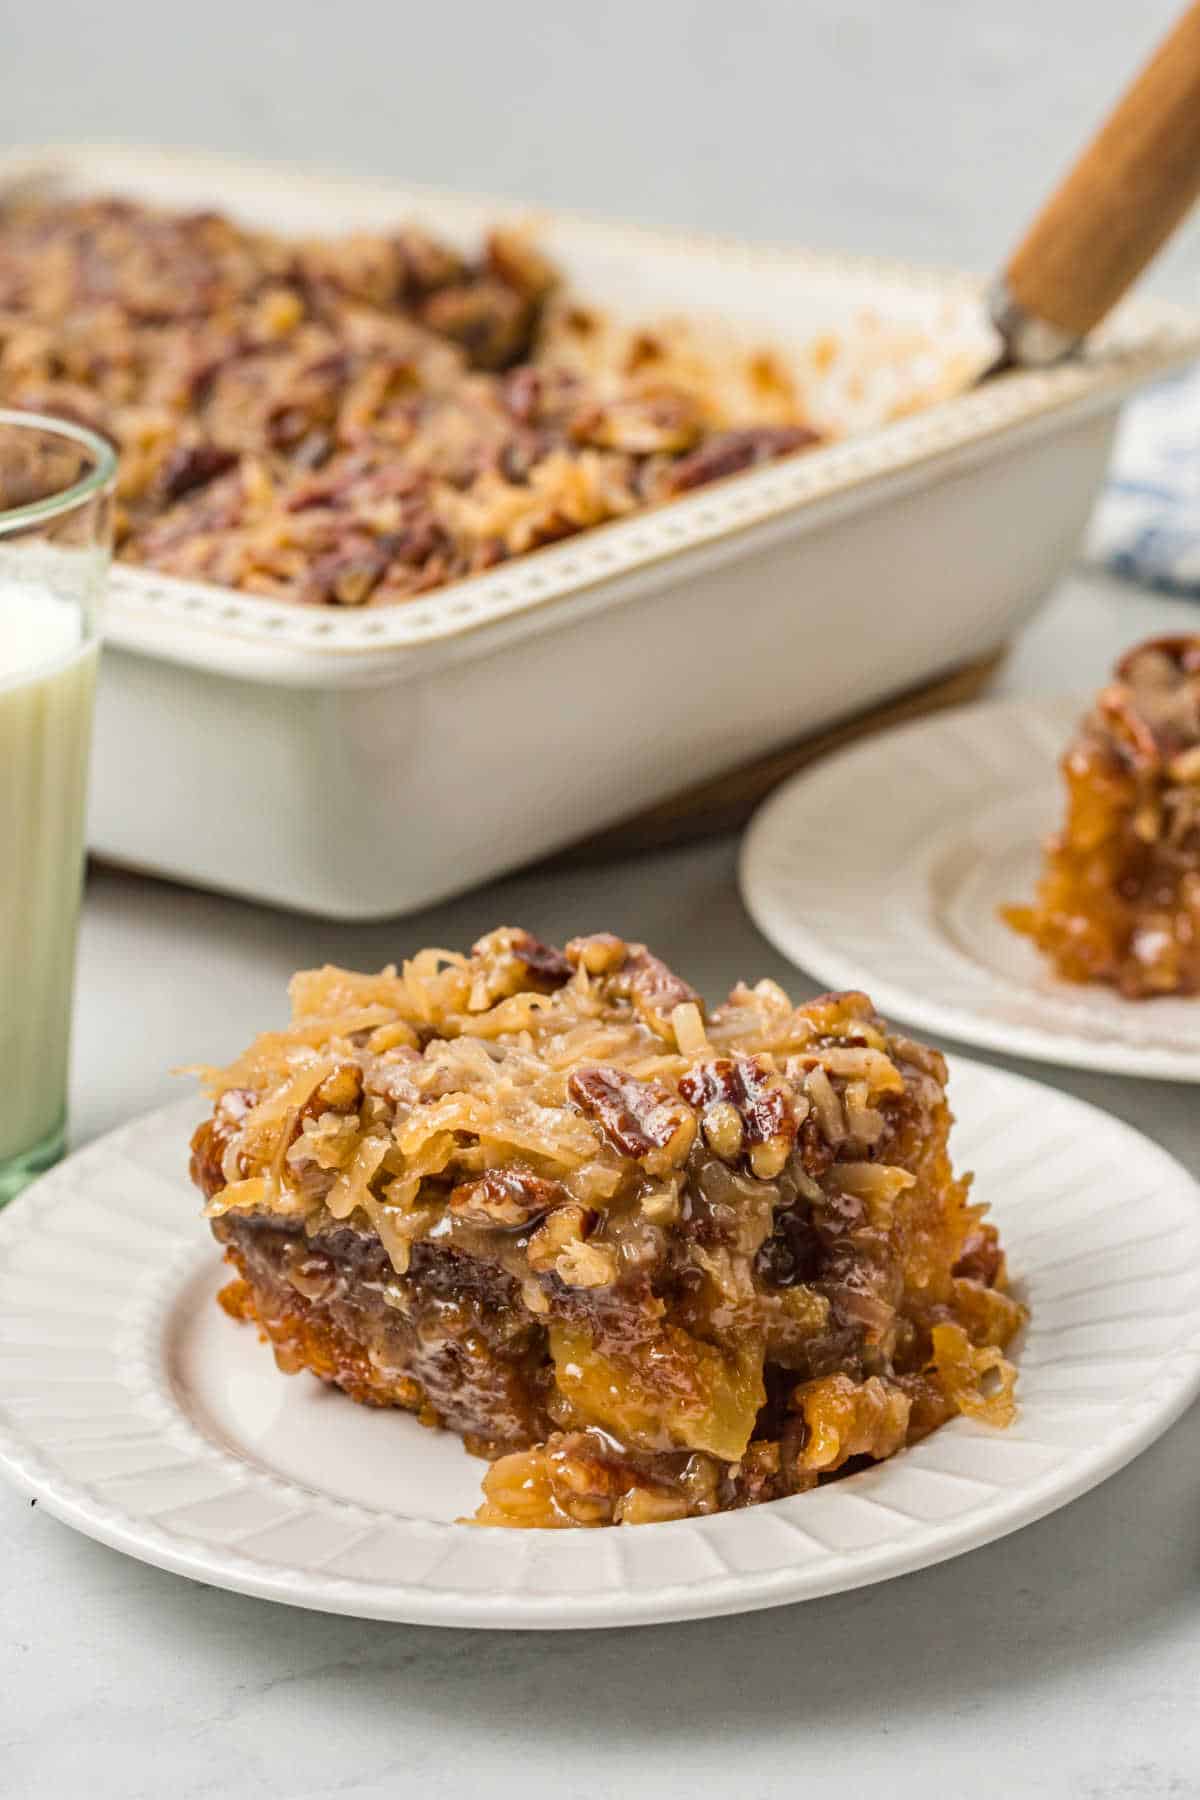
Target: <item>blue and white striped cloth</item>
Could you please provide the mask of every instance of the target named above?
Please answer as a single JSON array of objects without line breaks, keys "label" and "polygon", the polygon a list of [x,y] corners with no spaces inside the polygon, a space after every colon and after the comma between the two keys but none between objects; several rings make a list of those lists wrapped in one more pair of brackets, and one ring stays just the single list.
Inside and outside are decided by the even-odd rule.
[{"label": "blue and white striped cloth", "polygon": [[1171,594],[1200,598],[1200,369],[1200,365],[1156,385],[1129,405],[1121,422],[1107,482],[1089,525],[1087,555],[1126,579]]}]

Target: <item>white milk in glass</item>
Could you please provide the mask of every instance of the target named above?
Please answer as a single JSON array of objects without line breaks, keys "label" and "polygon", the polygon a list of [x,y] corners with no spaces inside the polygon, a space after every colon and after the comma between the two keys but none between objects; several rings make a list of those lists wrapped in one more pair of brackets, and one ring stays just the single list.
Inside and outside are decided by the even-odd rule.
[{"label": "white milk in glass", "polygon": [[23,582],[0,570],[0,1071],[0,1198],[5,1162],[43,1143],[61,1126],[65,1100],[76,927],[81,886],[86,779],[96,659],[96,642],[87,640],[81,608],[32,580]]}]

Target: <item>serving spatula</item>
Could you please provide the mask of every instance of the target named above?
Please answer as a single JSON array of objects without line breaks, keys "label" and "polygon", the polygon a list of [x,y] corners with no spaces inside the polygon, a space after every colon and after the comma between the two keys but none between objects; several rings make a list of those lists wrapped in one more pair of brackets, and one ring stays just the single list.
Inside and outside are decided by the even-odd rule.
[{"label": "serving spatula", "polygon": [[1044,367],[1071,354],[1118,302],[1190,210],[1200,192],[1200,2],[1191,5],[1126,92],[1031,225],[989,292],[989,310],[1004,347],[980,377],[981,381],[1014,367]]}]

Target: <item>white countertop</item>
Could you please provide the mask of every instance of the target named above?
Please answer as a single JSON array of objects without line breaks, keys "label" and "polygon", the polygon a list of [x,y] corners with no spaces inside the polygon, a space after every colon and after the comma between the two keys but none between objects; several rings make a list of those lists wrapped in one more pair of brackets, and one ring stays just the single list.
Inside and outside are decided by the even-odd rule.
[{"label": "white countertop", "polygon": [[[213,1800],[468,1793],[597,1800],[638,1790],[672,1798],[802,1792],[1098,1797],[1200,1793],[1200,1591],[1197,1570],[1200,1408],[1126,1471],[1053,1517],[960,1560],[878,1587],[755,1616],[652,1629],[546,1637],[404,1628],[304,1613],[189,1583],[84,1540],[10,1488],[0,1488],[0,1792],[4,1800]],[[761,939],[742,909],[735,886],[735,843],[721,842],[587,871],[534,870],[394,925],[323,925],[101,869],[90,879],[80,960],[73,1124],[78,1142],[178,1091],[167,1070],[185,1061],[225,1058],[283,1008],[283,984],[294,967],[326,959],[373,966],[424,943],[464,944],[501,919],[555,940],[598,924],[648,941],[714,997],[738,975],[776,977],[799,993],[812,988]],[[1017,692],[1094,685],[1120,645],[1196,611],[1076,577],[1024,636],[999,686]],[[1120,1114],[1200,1170],[1197,1090],[1010,1063]]]}]

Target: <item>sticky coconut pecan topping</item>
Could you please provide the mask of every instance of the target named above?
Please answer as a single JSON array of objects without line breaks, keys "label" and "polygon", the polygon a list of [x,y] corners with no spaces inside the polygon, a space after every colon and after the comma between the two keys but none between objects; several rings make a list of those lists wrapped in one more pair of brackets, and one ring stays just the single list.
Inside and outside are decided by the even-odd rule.
[{"label": "sticky coconut pecan topping", "polygon": [[1013,1415],[1012,1371],[1002,1353],[1024,1314],[1007,1292],[1000,1240],[949,1164],[945,1066],[938,1053],[891,1033],[862,994],[828,995],[797,1008],[773,982],[738,988],[710,1015],[694,990],[646,948],[603,932],[574,938],[562,952],[513,927],[497,928],[466,954],[430,949],[374,975],[328,967],[295,976],[291,1026],[262,1035],[228,1069],[204,1071],[214,1110],[192,1139],[192,1174],[237,1277],[222,1295],[227,1312],[260,1325],[284,1371],[307,1370],[366,1404],[407,1408],[488,1456],[481,1524],[556,1527],[651,1523],[795,1494],[897,1450],[959,1411],[1001,1426]]}]

